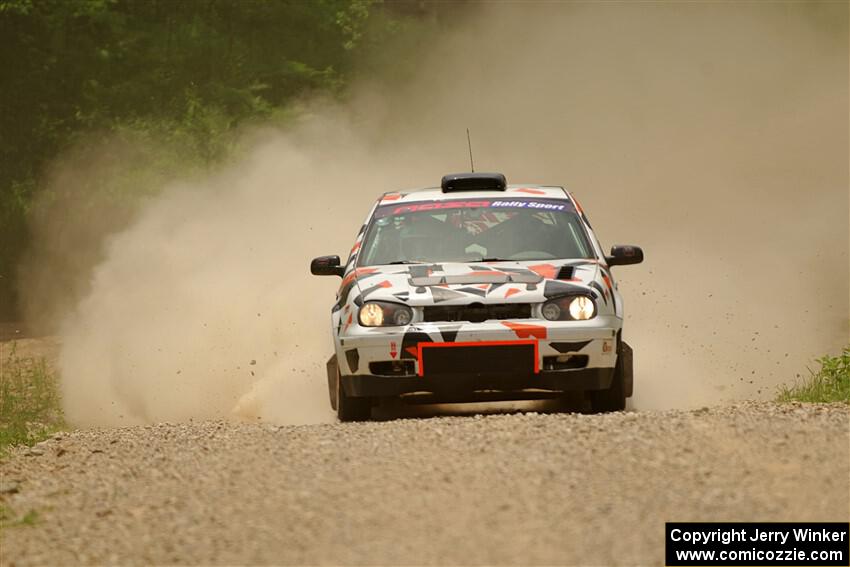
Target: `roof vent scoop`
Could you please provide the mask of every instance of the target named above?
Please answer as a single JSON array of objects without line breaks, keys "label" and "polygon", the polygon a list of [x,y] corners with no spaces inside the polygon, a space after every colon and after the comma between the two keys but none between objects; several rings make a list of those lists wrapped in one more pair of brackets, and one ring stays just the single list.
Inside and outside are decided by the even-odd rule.
[{"label": "roof vent scoop", "polygon": [[505,191],[507,186],[506,179],[504,175],[500,173],[461,173],[445,175],[442,179],[441,188],[443,193],[470,191]]}]

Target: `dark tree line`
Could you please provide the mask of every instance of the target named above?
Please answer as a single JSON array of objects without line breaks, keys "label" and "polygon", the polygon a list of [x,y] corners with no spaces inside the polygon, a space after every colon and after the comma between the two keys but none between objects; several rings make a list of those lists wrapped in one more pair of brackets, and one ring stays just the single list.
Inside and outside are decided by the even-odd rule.
[{"label": "dark tree line", "polygon": [[340,97],[357,62],[424,18],[422,2],[377,2],[373,0],[0,0],[0,317],[13,317],[15,268],[29,242],[28,219],[35,195],[43,183],[47,164],[87,134],[124,128],[139,131],[149,129],[177,133],[198,159],[210,161],[219,158],[221,135],[248,121],[277,114],[298,97],[317,92]]}]

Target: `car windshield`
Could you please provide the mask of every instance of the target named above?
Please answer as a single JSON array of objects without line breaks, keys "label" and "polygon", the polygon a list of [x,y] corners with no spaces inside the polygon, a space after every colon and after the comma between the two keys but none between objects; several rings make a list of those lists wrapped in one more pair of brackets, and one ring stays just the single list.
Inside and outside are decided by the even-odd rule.
[{"label": "car windshield", "polygon": [[593,254],[577,213],[569,201],[552,199],[503,199],[430,201],[380,206],[376,210],[364,239],[358,264],[361,266],[429,262],[466,262],[507,260],[514,261],[591,258]]}]

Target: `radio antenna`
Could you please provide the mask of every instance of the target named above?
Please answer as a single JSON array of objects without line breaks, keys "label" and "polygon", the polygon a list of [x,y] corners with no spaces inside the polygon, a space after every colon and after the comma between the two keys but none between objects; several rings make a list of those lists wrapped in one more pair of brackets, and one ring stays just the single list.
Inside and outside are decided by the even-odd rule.
[{"label": "radio antenna", "polygon": [[474,167],[473,157],[471,144],[470,131],[468,127],[466,130],[467,135],[469,152],[470,164],[472,173],[474,173],[475,172]]}]

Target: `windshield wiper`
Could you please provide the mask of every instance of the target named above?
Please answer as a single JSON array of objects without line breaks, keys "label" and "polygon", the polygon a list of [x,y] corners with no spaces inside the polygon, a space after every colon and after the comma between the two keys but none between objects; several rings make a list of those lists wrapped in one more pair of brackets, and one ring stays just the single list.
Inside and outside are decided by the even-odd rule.
[{"label": "windshield wiper", "polygon": [[410,264],[422,264],[425,262],[413,261],[404,260],[400,260],[398,261],[394,261],[387,264],[389,265]]},{"label": "windshield wiper", "polygon": [[475,262],[488,262],[509,261],[514,261],[508,259],[496,257],[492,257],[488,258],[483,258],[479,260],[475,260]]}]

